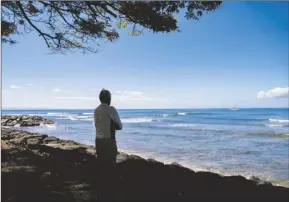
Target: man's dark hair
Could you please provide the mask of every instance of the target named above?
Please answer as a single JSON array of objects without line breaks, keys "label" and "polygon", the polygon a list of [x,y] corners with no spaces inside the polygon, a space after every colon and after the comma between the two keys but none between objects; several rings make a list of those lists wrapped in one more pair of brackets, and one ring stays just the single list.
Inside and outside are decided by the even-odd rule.
[{"label": "man's dark hair", "polygon": [[99,95],[99,98],[102,104],[103,103],[110,105],[111,98],[111,94],[108,90],[104,89],[102,90],[101,91]]}]

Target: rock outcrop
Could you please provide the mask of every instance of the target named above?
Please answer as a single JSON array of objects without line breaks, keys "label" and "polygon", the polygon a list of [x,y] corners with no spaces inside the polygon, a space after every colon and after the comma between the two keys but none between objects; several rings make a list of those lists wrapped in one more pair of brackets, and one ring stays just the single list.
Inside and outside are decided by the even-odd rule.
[{"label": "rock outcrop", "polygon": [[146,160],[137,156],[119,153],[117,159],[117,166],[112,170],[101,170],[101,165],[98,165],[93,147],[85,145],[72,141],[68,141],[41,134],[2,128],[1,144],[2,162],[2,188],[1,186],[2,201],[94,201],[109,200],[132,201],[153,201],[157,200],[164,201],[252,201],[264,201],[280,202],[289,200],[289,189],[277,186],[257,180],[248,180],[241,176],[224,177],[210,172],[195,172],[176,163],[167,165],[152,159]]},{"label": "rock outcrop", "polygon": [[35,126],[39,126],[43,124],[54,124],[54,121],[43,118],[39,116],[21,115],[3,115],[1,121],[1,126],[18,126],[22,127]]}]

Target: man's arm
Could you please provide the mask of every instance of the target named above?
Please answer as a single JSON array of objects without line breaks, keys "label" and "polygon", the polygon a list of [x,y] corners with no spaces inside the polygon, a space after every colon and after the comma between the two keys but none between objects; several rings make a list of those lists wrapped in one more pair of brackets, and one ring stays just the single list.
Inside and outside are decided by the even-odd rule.
[{"label": "man's arm", "polygon": [[94,111],[94,125],[96,129],[96,122],[97,118],[95,110]]},{"label": "man's arm", "polygon": [[115,108],[116,107],[110,106],[110,117],[111,119],[114,123],[116,127],[115,129],[118,130],[122,130],[122,124],[117,111]]},{"label": "man's arm", "polygon": [[111,138],[115,140],[116,128],[117,128],[116,125],[113,120],[109,121],[111,122],[110,125]]}]

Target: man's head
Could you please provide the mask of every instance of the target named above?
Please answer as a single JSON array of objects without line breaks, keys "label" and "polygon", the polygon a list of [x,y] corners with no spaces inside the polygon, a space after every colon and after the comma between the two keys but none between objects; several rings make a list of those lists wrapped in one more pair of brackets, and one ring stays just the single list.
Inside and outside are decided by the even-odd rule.
[{"label": "man's head", "polygon": [[111,101],[111,93],[107,90],[106,89],[102,89],[99,95],[100,102],[103,104],[107,104],[110,105]]}]

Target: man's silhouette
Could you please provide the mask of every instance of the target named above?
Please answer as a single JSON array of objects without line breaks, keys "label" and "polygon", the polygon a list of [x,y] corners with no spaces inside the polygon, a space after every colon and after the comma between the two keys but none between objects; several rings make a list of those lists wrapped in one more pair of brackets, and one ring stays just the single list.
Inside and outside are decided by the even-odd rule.
[{"label": "man's silhouette", "polygon": [[115,134],[116,130],[122,130],[122,125],[117,110],[112,106],[110,106],[111,100],[111,93],[107,90],[103,89],[99,94],[99,98],[101,103],[94,111],[94,120],[96,131],[96,137],[95,144],[97,157],[98,167],[96,176],[97,178],[95,183],[99,185],[97,189],[98,197],[101,199],[112,199],[112,197],[116,197],[117,183],[119,179],[117,170],[115,169],[117,152],[117,148]]},{"label": "man's silhouette", "polygon": [[100,163],[107,164],[116,164],[117,147],[116,143],[115,134],[116,130],[122,130],[122,124],[119,117],[117,110],[112,106],[110,106],[111,100],[111,93],[107,90],[103,89],[100,93],[99,98],[101,103],[94,111],[94,120],[96,131],[96,140],[95,142],[97,157]]}]

